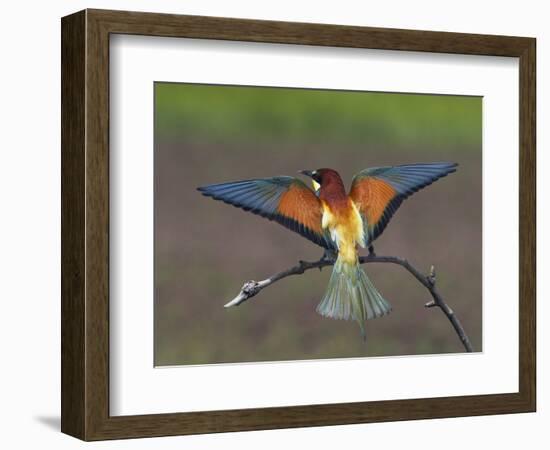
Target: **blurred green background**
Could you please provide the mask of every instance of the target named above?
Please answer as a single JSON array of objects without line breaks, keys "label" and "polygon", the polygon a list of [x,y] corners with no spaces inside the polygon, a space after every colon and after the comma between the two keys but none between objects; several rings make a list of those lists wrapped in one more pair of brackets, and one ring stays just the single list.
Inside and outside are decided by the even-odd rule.
[{"label": "blurred green background", "polygon": [[438,309],[425,309],[430,294],[401,267],[387,264],[368,264],[363,267],[394,310],[389,316],[367,322],[367,343],[362,341],[357,323],[323,318],[314,311],[327,285],[330,268],[284,279],[237,308],[226,309],[222,306],[237,294],[245,280],[265,278],[296,263],[300,259],[314,260],[321,256],[323,249],[273,222],[200,195],[195,187],[206,184],[279,175],[296,175],[297,170],[330,167],[339,171],[348,187],[354,174],[367,167],[431,161],[454,161],[460,164],[458,171],[423,190],[405,201],[375,245],[377,254],[402,256],[426,273],[433,263],[440,292],[457,314],[477,351],[482,351],[482,98],[473,97],[163,83],[155,83],[155,365],[173,365],[444,353],[465,351],[447,319]]}]

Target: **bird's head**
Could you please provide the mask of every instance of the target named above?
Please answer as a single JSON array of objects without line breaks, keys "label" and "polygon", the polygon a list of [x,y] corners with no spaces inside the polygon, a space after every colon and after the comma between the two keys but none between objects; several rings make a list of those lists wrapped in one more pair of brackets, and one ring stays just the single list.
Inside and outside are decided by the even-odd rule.
[{"label": "bird's head", "polygon": [[320,186],[327,184],[333,180],[341,180],[339,174],[335,170],[327,168],[320,168],[322,169],[310,170],[300,170],[299,173],[303,174],[313,179],[315,189],[318,190]]}]

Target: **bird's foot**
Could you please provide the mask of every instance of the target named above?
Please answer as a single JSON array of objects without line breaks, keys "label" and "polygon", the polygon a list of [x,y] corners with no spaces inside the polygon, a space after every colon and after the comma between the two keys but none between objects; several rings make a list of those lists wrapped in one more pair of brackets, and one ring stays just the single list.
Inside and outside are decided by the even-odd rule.
[{"label": "bird's foot", "polygon": [[376,255],[376,253],[375,253],[373,245],[370,245],[368,248],[369,255],[367,256],[371,257],[375,257]]},{"label": "bird's foot", "polygon": [[[323,263],[326,262],[331,262],[335,261],[336,257],[335,253],[333,251],[326,249],[325,249],[323,254],[319,260],[319,262]],[[319,270],[322,271],[323,266],[321,266],[320,265]]]},{"label": "bird's foot", "polygon": [[336,258],[336,254],[331,250],[325,249],[323,254],[320,259],[320,261],[334,261]]}]

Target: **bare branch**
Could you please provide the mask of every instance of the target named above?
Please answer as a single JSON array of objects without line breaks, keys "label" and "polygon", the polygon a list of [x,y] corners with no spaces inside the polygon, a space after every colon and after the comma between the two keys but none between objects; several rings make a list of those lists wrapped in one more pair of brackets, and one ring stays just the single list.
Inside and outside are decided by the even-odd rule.
[{"label": "bare branch", "polygon": [[[392,256],[378,256],[372,253],[367,256],[363,256],[359,258],[360,264],[369,263],[388,263],[400,265],[415,277],[430,293],[432,297],[431,301],[425,304],[426,308],[439,307],[451,323],[454,329],[467,352],[472,352],[473,350],[471,343],[459,320],[454,312],[445,302],[435,287],[436,281],[435,266],[431,266],[430,271],[428,275],[424,275],[410,264],[406,259]],[[289,276],[302,274],[308,270],[317,268],[320,270],[324,267],[333,265],[335,261],[324,257],[315,262],[301,261],[296,265],[288,269],[275,274],[264,280],[256,282],[252,280],[245,283],[236,297],[225,305],[226,308],[240,305],[256,295],[263,289],[280,280]]]}]

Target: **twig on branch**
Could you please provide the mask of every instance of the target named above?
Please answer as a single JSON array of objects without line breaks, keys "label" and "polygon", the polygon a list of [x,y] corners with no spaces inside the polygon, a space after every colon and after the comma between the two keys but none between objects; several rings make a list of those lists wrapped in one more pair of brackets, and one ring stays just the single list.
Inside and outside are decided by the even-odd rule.
[{"label": "twig on branch", "polygon": [[[361,264],[368,263],[388,263],[400,265],[415,277],[430,293],[432,297],[431,301],[425,304],[426,308],[439,307],[451,323],[455,331],[467,352],[472,352],[473,350],[471,343],[459,320],[452,309],[447,305],[435,287],[436,281],[435,268],[431,266],[430,273],[426,276],[412,266],[406,259],[392,256],[379,256],[372,254],[358,258]],[[320,270],[324,267],[331,266],[336,262],[332,259],[322,258],[315,262],[301,261],[296,265],[288,269],[275,274],[268,278],[259,282],[251,280],[245,283],[236,297],[225,305],[226,308],[239,305],[258,294],[261,290],[282,279],[292,275],[299,275],[308,270],[317,268]]]}]

